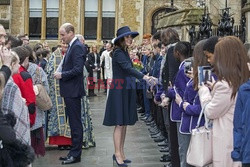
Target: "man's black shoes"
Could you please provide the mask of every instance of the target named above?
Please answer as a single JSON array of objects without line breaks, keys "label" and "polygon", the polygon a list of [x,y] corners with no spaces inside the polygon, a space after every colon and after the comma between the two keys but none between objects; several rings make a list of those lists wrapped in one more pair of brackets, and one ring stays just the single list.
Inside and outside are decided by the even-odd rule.
[{"label": "man's black shoes", "polygon": [[81,157],[77,157],[69,156],[67,159],[62,161],[62,165],[70,164],[77,163],[81,161]]}]

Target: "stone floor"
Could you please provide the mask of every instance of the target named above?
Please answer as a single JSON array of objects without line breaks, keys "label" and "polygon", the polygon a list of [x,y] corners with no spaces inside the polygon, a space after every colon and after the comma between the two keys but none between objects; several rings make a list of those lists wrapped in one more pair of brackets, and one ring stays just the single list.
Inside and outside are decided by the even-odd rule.
[{"label": "stone floor", "polygon": [[[97,97],[91,97],[90,99],[92,115],[94,127],[94,131],[96,139],[96,147],[94,148],[84,149],[82,153],[82,159],[81,163],[66,166],[70,167],[113,167],[112,157],[111,157],[114,152],[112,135],[113,131],[113,127],[108,127],[101,125],[104,117],[106,97],[104,93],[100,92]],[[128,127],[126,140],[125,147],[125,151],[127,158],[133,161],[129,166],[138,167],[163,167],[164,163],[161,163],[159,160],[162,154],[158,151],[159,147],[157,145],[150,137],[147,129],[148,129],[144,122],[140,121],[136,125]],[[60,151],[55,147],[47,147],[45,157],[41,157],[35,160],[33,167],[57,167],[62,166],[60,161],[57,159],[61,156],[67,155],[67,151]]]}]

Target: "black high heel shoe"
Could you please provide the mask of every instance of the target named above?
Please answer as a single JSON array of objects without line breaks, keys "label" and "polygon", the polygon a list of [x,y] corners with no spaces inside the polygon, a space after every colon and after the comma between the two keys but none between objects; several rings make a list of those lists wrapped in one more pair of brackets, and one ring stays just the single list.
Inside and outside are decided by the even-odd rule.
[{"label": "black high heel shoe", "polygon": [[114,153],[112,158],[113,160],[113,166],[115,161],[116,163],[119,167],[127,167],[128,165],[126,163],[120,164],[118,162],[115,155]]},{"label": "black high heel shoe", "polygon": [[122,162],[127,163],[131,163],[132,161],[128,159],[126,159]]}]

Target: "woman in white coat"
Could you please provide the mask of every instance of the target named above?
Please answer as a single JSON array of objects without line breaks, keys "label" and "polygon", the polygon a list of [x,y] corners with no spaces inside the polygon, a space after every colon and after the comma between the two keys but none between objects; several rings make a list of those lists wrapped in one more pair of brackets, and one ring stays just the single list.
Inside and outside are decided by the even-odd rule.
[{"label": "woman in white coat", "polygon": [[109,89],[109,85],[111,84],[113,72],[112,71],[112,58],[110,54],[111,54],[113,44],[110,42],[109,41],[106,45],[106,50],[104,51],[103,52],[101,56],[101,64],[104,59],[105,63],[105,71],[104,75],[105,79],[107,82],[107,94],[108,96]]},{"label": "woman in white coat", "polygon": [[211,93],[209,88],[204,85],[201,86],[199,90],[199,95],[202,107],[206,107],[205,108],[204,112],[208,119],[213,120],[213,141],[212,145],[213,155],[213,167],[237,167],[241,165],[240,162],[233,162],[231,157],[231,153],[233,149],[233,119],[236,99],[237,93],[239,86],[248,80],[249,76],[249,71],[246,63],[248,59],[243,43],[237,38],[232,36],[222,37],[218,42],[215,47],[215,56],[214,71],[219,80],[215,83],[209,83],[211,89]]}]

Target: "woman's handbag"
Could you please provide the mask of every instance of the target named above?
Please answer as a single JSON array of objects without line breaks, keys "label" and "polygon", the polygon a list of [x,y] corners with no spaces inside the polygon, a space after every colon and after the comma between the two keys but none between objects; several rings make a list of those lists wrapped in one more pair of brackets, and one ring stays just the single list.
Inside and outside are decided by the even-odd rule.
[{"label": "woman's handbag", "polygon": [[196,128],[192,130],[191,138],[189,146],[187,153],[187,163],[194,166],[198,167],[202,167],[211,163],[212,163],[212,132],[210,128],[208,128],[208,121],[205,116],[205,125],[201,127],[199,127],[200,123],[204,110],[205,106],[200,113]]},{"label": "woman's handbag", "polygon": [[[46,111],[52,108],[52,102],[46,90],[42,84],[36,84],[32,86],[34,87],[33,88],[36,96],[36,103],[37,107],[43,111]],[[41,80],[41,76],[39,72],[39,68],[37,68],[36,71],[37,76],[40,76],[40,82]]]}]

